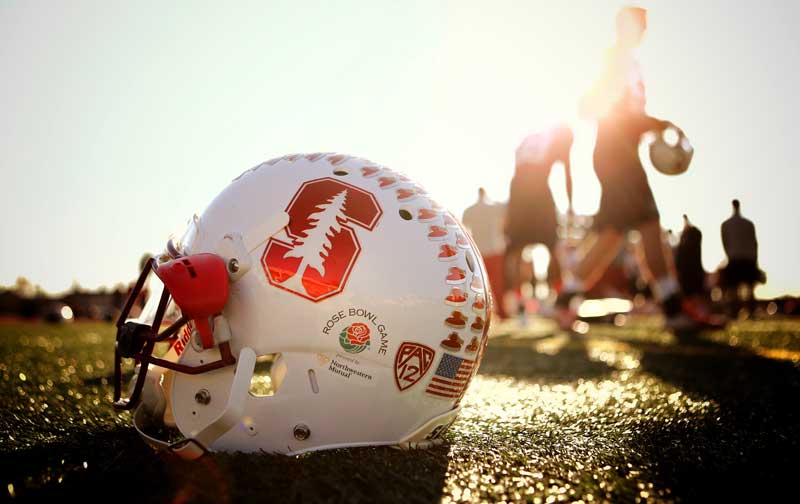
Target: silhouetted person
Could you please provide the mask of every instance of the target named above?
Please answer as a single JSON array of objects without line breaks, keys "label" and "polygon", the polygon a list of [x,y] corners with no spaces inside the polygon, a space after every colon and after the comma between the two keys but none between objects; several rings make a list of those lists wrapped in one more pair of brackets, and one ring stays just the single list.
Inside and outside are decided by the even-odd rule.
[{"label": "silhouetted person", "polygon": [[[137,295],[132,306],[130,316],[131,318],[138,317],[146,305],[150,292],[148,281],[142,288]],[[121,310],[125,302],[133,291],[136,284],[136,280],[129,283],[121,304],[115,307]],[[143,270],[147,262],[152,256],[146,253],[140,257],[139,263],[139,273]]]},{"label": "silhouetted person", "polygon": [[[504,291],[503,280],[503,270],[505,246],[502,232],[503,218],[505,211],[505,205],[489,203],[485,189],[481,187],[478,191],[478,201],[463,212],[462,223],[467,227],[474,241],[480,252],[487,270],[489,284],[496,300],[501,299]],[[500,317],[506,317],[501,302],[495,302],[494,307]]]},{"label": "silhouetted person", "polygon": [[572,181],[570,163],[570,151],[573,141],[572,131],[566,125],[559,125],[553,128],[527,137],[517,149],[515,159],[515,174],[512,180],[506,217],[505,230],[507,246],[506,261],[506,281],[508,288],[516,290],[518,296],[521,282],[522,251],[527,245],[541,244],[548,248],[550,255],[548,270],[548,283],[553,291],[560,292],[562,285],[561,267],[556,253],[558,220],[556,206],[548,183],[552,167],[558,162],[563,162],[568,202],[568,215],[572,216]]},{"label": "silhouetted person", "polygon": [[593,159],[595,172],[601,187],[601,202],[595,218],[592,244],[578,265],[564,292],[557,301],[559,324],[566,329],[575,318],[575,305],[572,301],[579,294],[590,290],[601,277],[622,246],[628,231],[638,230],[641,237],[638,246],[642,249],[640,269],[667,318],[669,327],[680,329],[709,324],[709,320],[698,320],[695,313],[685,310],[682,296],[674,271],[672,252],[665,240],[660,223],[660,215],[638,154],[638,146],[642,134],[648,131],[665,129],[671,123],[648,116],[645,111],[645,89],[637,57],[637,49],[641,43],[647,26],[646,11],[640,8],[626,7],[620,10],[616,19],[616,44],[607,51],[603,73],[590,91],[580,102],[581,114],[597,121],[597,135]]},{"label": "silhouetted person", "polygon": [[702,296],[706,295],[706,273],[702,264],[702,233],[697,227],[693,226],[686,215],[684,215],[684,227],[675,250],[675,261],[677,276],[684,297]]},{"label": "silhouetted person", "polygon": [[722,223],[721,230],[722,241],[727,258],[727,264],[720,272],[720,283],[725,295],[726,302],[733,315],[736,315],[741,307],[739,292],[742,287],[751,312],[753,307],[754,301],[753,289],[755,284],[765,281],[765,276],[758,266],[758,245],[755,228],[753,222],[741,216],[740,202],[735,198],[732,202],[733,210],[733,215]]}]

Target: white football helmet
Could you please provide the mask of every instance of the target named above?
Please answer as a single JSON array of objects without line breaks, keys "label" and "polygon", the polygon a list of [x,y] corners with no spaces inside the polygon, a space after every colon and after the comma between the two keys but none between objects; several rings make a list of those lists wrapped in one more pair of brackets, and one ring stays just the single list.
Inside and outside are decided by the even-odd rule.
[{"label": "white football helmet", "polygon": [[[155,448],[169,449],[186,458],[196,458],[208,450],[296,454],[312,450],[367,445],[425,446],[437,440],[458,415],[460,401],[479,365],[486,344],[491,310],[491,297],[481,255],[460,222],[428,196],[426,191],[403,175],[355,156],[321,153],[278,157],[244,172],[216,197],[200,217],[193,218],[181,240],[171,239],[164,254],[149,260],[118,321],[115,375],[115,405],[121,409],[135,409],[134,422],[142,437]],[[138,319],[127,318],[152,269],[160,282]],[[139,369],[131,383],[129,399],[121,399],[122,357],[135,358]],[[149,426],[162,423],[177,427],[184,438],[172,444],[155,438]],[[152,354],[157,341],[170,341],[169,351],[158,359]],[[258,373],[262,362],[273,363],[267,373]],[[161,331],[170,317],[174,323]]]}]

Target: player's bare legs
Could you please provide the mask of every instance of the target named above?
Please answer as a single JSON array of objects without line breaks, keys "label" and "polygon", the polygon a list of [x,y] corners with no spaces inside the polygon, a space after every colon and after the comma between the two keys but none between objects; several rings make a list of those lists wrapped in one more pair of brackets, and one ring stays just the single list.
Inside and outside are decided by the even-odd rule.
[{"label": "player's bare legs", "polygon": [[553,291],[558,292],[562,291],[563,281],[560,261],[554,246],[547,249],[550,255],[548,267],[548,284]]},{"label": "player's bare legs", "polygon": [[597,283],[618,253],[623,241],[623,237],[621,233],[613,228],[609,227],[597,232],[593,233],[589,247],[581,259],[574,273],[576,286],[580,290],[588,290]]},{"label": "player's bare legs", "polygon": [[522,305],[520,290],[521,285],[522,247],[516,246],[510,246],[507,250],[505,256],[505,292],[501,301],[504,305],[506,314],[510,317],[513,313],[517,313]]},{"label": "player's bare legs", "polygon": [[594,232],[583,242],[588,247],[574,270],[564,283],[563,291],[558,296],[556,302],[556,318],[559,325],[563,330],[570,330],[577,316],[577,308],[575,304],[580,302],[580,295],[591,288],[598,281],[617,254],[623,242],[623,234],[611,227],[607,227],[602,230]]},{"label": "player's bare legs", "polygon": [[505,285],[507,290],[514,290],[520,287],[520,278],[521,248],[517,247],[511,247],[507,249],[505,256]]},{"label": "player's bare legs", "polygon": [[641,254],[636,256],[639,260],[640,268],[645,278],[653,289],[655,283],[668,278],[676,279],[673,256],[666,242],[663,231],[658,220],[652,220],[645,223],[639,227]]},{"label": "player's bare legs", "polygon": [[681,294],[674,263],[674,258],[658,219],[653,219],[643,224],[638,228],[641,237],[638,248],[641,252],[636,255],[642,272],[656,298],[661,305],[667,320],[667,324],[675,329],[687,328],[693,325],[720,326],[724,321],[712,316],[702,304],[695,303],[689,298],[684,298]]}]

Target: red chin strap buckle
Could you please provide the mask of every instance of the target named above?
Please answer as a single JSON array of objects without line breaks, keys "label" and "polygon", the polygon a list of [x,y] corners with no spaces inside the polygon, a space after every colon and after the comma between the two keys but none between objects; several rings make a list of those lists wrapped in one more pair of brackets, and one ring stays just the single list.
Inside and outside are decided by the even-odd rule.
[{"label": "red chin strap buckle", "polygon": [[[204,349],[212,348],[215,344],[210,323],[211,318],[220,314],[226,303],[229,295],[229,282],[225,263],[219,256],[209,253],[178,257],[159,266],[153,257],[146,263],[134,288],[131,292],[117,321],[117,335],[115,345],[114,404],[116,409],[131,410],[139,403],[148,369],[150,364],[182,373],[194,375],[233,365],[237,362],[231,353],[229,340],[218,343],[220,356],[218,360],[197,366],[186,365],[155,357],[151,354],[157,342],[175,339],[180,328],[190,320],[194,320]],[[127,320],[135,300],[143,288],[150,271],[155,272],[165,285],[151,326]],[[133,358],[139,363],[139,370],[130,398],[122,398],[122,358]],[[171,296],[182,312],[181,318],[162,331],[161,324]]]},{"label": "red chin strap buckle", "polygon": [[160,278],[178,306],[185,318],[193,320],[201,338],[203,349],[214,347],[213,335],[209,320],[220,313],[226,304],[229,293],[229,283],[226,265],[220,257],[214,254],[204,253],[177,258],[158,266],[155,270],[156,275]]}]

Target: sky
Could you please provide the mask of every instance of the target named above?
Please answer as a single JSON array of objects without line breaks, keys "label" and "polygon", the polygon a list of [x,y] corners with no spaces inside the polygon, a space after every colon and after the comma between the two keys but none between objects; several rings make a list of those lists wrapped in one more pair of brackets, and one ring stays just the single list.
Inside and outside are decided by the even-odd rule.
[{"label": "sky", "polygon": [[[597,75],[603,52],[613,41],[614,16],[622,2],[452,1],[350,1],[168,2],[1,0],[0,5],[0,285],[10,285],[21,275],[55,293],[76,282],[90,288],[135,279],[141,254],[162,250],[166,239],[242,171],[272,157],[293,152],[337,151],[358,155],[409,174],[458,215],[474,201],[480,185],[497,201],[506,200],[513,171],[514,150],[523,137],[559,120],[574,125],[575,210],[594,213],[600,196],[591,164],[594,126],[577,120],[577,101]],[[648,32],[640,52],[650,114],[673,121],[685,130],[696,150],[688,173],[672,178],[647,169],[665,228],[680,229],[683,212],[704,232],[703,259],[706,270],[716,269],[723,257],[718,225],[729,216],[731,198],[741,198],[743,213],[757,224],[761,264],[769,279],[758,295],[800,294],[800,237],[796,148],[800,77],[798,66],[800,2],[637,2],[648,9]]]}]

